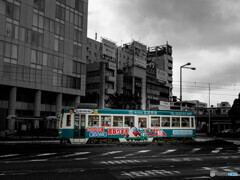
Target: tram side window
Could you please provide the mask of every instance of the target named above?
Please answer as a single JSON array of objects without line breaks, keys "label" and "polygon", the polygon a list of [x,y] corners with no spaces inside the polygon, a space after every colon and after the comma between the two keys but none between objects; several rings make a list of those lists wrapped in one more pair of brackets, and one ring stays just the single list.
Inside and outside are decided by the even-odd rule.
[{"label": "tram side window", "polygon": [[160,127],[160,117],[151,117],[151,127]]},{"label": "tram side window", "polygon": [[170,127],[170,117],[162,117],[162,127]]},{"label": "tram side window", "polygon": [[194,127],[194,122],[195,122],[193,117],[192,119],[191,117],[191,127]]},{"label": "tram side window", "polygon": [[101,126],[106,127],[111,127],[111,116],[101,116]]},{"label": "tram side window", "polygon": [[67,126],[71,126],[71,115],[67,115],[66,127]]},{"label": "tram side window", "polygon": [[79,125],[79,115],[77,114],[75,114],[74,126],[78,127]]},{"label": "tram side window", "polygon": [[178,117],[172,117],[172,127],[180,127],[180,118]]},{"label": "tram side window", "polygon": [[134,116],[125,116],[125,120],[124,127],[130,127],[134,126]]},{"label": "tram side window", "polygon": [[88,126],[91,127],[99,127],[99,116],[97,115],[89,115],[88,120]]},{"label": "tram side window", "polygon": [[123,116],[113,116],[113,127],[123,127]]},{"label": "tram side window", "polygon": [[85,127],[85,115],[81,115],[81,126],[84,127]]},{"label": "tram side window", "polygon": [[146,128],[147,127],[146,124],[146,120],[148,119],[144,118],[138,118],[138,122],[139,128]]},{"label": "tram side window", "polygon": [[189,118],[182,118],[182,127],[190,127],[190,123]]}]

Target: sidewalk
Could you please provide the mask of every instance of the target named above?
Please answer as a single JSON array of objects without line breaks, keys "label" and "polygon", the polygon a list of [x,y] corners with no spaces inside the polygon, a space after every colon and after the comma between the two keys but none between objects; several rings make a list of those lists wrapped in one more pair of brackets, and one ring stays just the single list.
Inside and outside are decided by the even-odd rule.
[{"label": "sidewalk", "polygon": [[0,137],[0,144],[17,144],[34,143],[59,143],[59,139],[57,137],[45,136],[22,136],[11,135],[4,137]]}]

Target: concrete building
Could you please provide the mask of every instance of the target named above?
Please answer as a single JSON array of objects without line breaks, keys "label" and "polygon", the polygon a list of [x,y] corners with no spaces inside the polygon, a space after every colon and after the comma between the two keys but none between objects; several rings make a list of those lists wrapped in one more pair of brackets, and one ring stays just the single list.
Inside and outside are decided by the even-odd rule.
[{"label": "concrete building", "polygon": [[117,80],[116,57],[116,50],[117,48],[116,43],[105,38],[102,38],[101,42],[88,38],[87,39],[87,63],[88,61],[87,68],[86,93],[86,96],[82,98],[82,103],[95,103],[97,108],[107,108],[105,101],[108,97],[116,92],[117,86]]},{"label": "concrete building", "polygon": [[139,42],[135,41],[132,42],[127,44],[124,44],[123,48],[118,48],[118,60],[117,65],[118,63],[118,92],[121,93],[128,95],[135,95],[140,100],[141,104],[136,104],[135,109],[139,109],[146,110],[146,71],[147,63],[146,59],[147,55],[147,46]]},{"label": "concrete building", "polygon": [[173,81],[172,77],[173,73],[172,68],[173,70],[172,48],[170,45],[166,44],[166,45],[151,47],[148,48],[147,57],[147,79],[146,83],[147,85],[147,93],[146,100],[148,109],[159,110],[164,110],[162,109],[169,110],[170,108],[170,97],[172,97],[172,81]]},{"label": "concrete building", "polygon": [[[74,105],[80,103],[80,97],[85,95],[86,73],[86,55],[85,51],[87,42],[87,24],[88,0],[34,0],[30,1],[22,0],[0,0],[0,86],[1,90],[0,101],[0,131],[9,130],[19,129],[26,130],[30,128],[41,128],[44,120],[54,119],[61,111],[62,107]],[[56,127],[56,121],[54,125],[48,123],[47,127]]]},{"label": "concrete building", "polygon": [[105,38],[102,39],[102,42],[88,38],[87,49],[87,74],[86,97],[83,97],[81,102],[90,103],[95,103],[98,108],[106,108],[108,107],[105,101],[110,95],[116,92],[129,96],[133,96],[138,99],[138,103],[127,106],[128,109],[144,109],[142,110],[151,109],[170,109],[170,104],[169,100],[172,95],[172,48],[170,45],[158,46],[147,50],[147,46],[139,42],[135,41],[123,45],[123,47],[117,47],[115,43]]}]

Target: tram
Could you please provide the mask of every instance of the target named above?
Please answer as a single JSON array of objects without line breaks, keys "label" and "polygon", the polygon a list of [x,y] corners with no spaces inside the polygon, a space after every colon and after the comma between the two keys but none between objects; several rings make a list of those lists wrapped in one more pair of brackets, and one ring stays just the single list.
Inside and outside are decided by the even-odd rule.
[{"label": "tram", "polygon": [[194,112],[178,111],[161,111],[139,110],[126,110],[104,109],[91,109],[69,108],[64,108],[61,114],[59,126],[59,137],[60,141],[67,140],[73,143],[90,143],[99,142],[104,140],[109,141],[118,141],[122,142],[129,141],[148,141],[150,142],[158,140],[161,138],[192,138],[196,136],[196,126]]}]

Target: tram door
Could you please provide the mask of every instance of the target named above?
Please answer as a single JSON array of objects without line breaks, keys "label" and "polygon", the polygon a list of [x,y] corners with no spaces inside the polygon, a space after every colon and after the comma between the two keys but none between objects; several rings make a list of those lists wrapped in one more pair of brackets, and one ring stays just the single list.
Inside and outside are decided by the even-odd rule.
[{"label": "tram door", "polygon": [[79,119],[80,115],[79,114],[75,114],[74,117],[74,138],[79,138],[80,136],[80,117]]},{"label": "tram door", "polygon": [[85,138],[85,131],[86,117],[85,119],[86,115],[80,115],[80,136],[81,138]]}]

